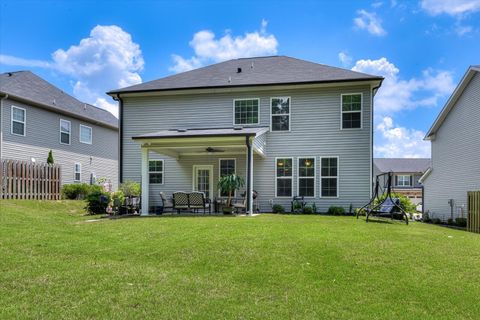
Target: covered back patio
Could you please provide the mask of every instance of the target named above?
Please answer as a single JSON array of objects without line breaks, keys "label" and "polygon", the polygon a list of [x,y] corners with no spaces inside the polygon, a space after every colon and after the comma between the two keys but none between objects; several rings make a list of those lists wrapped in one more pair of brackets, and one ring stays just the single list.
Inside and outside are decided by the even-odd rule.
[{"label": "covered back patio", "polygon": [[[194,191],[202,192],[211,203],[225,195],[220,194],[216,187],[219,178],[223,172],[232,172],[245,177],[245,208],[248,215],[254,212],[253,188],[254,153],[265,159],[266,132],[270,131],[268,127],[233,127],[228,128],[169,129],[132,137],[132,139],[140,144],[141,156],[141,178],[142,198],[141,215],[147,215],[153,213],[151,208],[161,200],[158,192],[163,192],[170,197],[173,193],[181,191],[186,193]],[[237,194],[237,198],[241,195]]]}]

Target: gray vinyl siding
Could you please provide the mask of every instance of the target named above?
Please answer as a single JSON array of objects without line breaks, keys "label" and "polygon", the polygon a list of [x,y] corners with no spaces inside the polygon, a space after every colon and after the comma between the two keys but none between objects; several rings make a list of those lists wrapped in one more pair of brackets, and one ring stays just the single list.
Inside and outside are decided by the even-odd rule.
[{"label": "gray vinyl siding", "polygon": [[431,143],[432,151],[432,171],[424,182],[425,190],[425,200],[424,207],[426,212],[428,211],[431,217],[446,219],[450,218],[450,207],[448,203],[448,199],[454,199],[456,204],[455,215],[460,216],[462,209],[466,213],[467,203],[467,191],[480,190],[480,161],[479,157],[480,143],[480,73],[475,74],[437,132],[435,138]]},{"label": "gray vinyl siding", "polygon": [[[111,181],[115,189],[118,184],[118,131],[91,123],[55,113],[35,106],[8,99],[3,101],[3,119],[2,128],[3,132],[2,151],[2,158],[29,161],[33,158],[39,163],[46,162],[49,150],[52,150],[55,163],[62,165],[62,183],[73,183],[74,163],[80,163],[82,167],[82,182],[90,182],[90,173],[94,173],[97,178],[105,177]],[[26,109],[26,117],[25,136],[11,135],[11,105]],[[71,130],[70,145],[60,144],[60,119],[71,121]],[[92,144],[80,143],[79,137],[80,124],[92,127]]]},{"label": "gray vinyl siding", "polygon": [[[270,97],[289,96],[291,100],[290,132],[268,132],[265,136],[267,158],[262,158],[255,155],[253,164],[254,174],[253,188],[259,193],[259,203],[262,211],[271,211],[271,203],[279,203],[290,209],[290,198],[275,198],[275,157],[294,157],[293,196],[297,189],[297,158],[303,156],[313,156],[316,160],[316,197],[307,201],[314,202],[321,211],[326,211],[330,205],[338,205],[348,208],[351,202],[354,207],[359,207],[368,202],[370,194],[371,160],[371,148],[370,133],[371,127],[370,106],[370,85],[357,85],[359,86],[307,89],[296,89],[252,92],[247,91],[239,93],[218,92],[214,94],[192,94],[139,97],[124,97],[123,124],[124,122],[123,153],[123,172],[124,180],[130,179],[141,182],[141,164],[140,145],[131,139],[134,136],[165,129],[180,128],[233,127],[233,100],[241,98],[260,98],[260,126],[270,127]],[[151,201],[158,204],[158,191],[162,189],[168,194],[178,190],[189,191],[192,187],[191,175],[193,164],[214,164],[214,174],[218,176],[218,159],[216,155],[210,158],[182,156],[178,161],[164,156],[151,153],[151,157],[165,158],[165,185],[151,186]],[[320,157],[339,156],[339,198],[320,198]],[[363,93],[363,106],[362,111],[363,125],[362,129],[353,129],[341,130],[341,93]],[[237,171],[244,172],[246,159],[244,154],[239,154],[237,160]]]}]

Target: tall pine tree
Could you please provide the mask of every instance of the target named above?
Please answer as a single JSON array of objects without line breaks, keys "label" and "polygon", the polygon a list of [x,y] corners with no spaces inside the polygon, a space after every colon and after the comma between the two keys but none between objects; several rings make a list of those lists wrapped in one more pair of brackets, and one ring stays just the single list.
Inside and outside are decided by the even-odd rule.
[{"label": "tall pine tree", "polygon": [[47,163],[48,164],[52,165],[54,164],[54,160],[52,150],[50,150],[48,154]]}]

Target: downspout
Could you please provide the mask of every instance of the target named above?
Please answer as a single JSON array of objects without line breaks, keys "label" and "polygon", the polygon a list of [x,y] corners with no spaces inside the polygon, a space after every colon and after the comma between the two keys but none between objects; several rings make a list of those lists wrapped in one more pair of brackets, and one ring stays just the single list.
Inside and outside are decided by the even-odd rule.
[{"label": "downspout", "polygon": [[8,94],[4,94],[6,95],[0,99],[0,160],[3,155],[3,124],[4,120],[3,115],[3,100],[9,99],[8,98]]},{"label": "downspout", "polygon": [[120,184],[123,183],[123,100],[118,93],[116,96],[116,100],[118,100],[119,104],[119,133],[118,148],[119,152],[118,159],[118,165],[119,171],[118,175],[119,179],[118,183]]},{"label": "downspout", "polygon": [[379,88],[381,87],[383,80],[382,80],[378,86],[372,88],[371,91],[371,132],[370,130],[371,138],[370,153],[371,157],[370,172],[370,198],[372,197],[373,183],[373,175],[374,169],[373,171],[374,163],[373,148],[374,142],[373,144],[374,138],[374,97]]},{"label": "downspout", "polygon": [[246,195],[247,199],[246,204],[246,209],[247,213],[250,211],[252,195],[251,180],[251,167],[252,169],[251,156],[252,148],[249,136],[246,136],[247,157],[247,190]]}]

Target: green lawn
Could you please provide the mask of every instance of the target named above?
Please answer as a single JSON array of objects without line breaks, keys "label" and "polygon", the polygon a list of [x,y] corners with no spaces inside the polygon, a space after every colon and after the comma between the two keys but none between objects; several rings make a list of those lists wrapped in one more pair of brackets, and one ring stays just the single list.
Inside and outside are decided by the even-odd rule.
[{"label": "green lawn", "polygon": [[480,235],[417,223],[406,226],[400,223],[368,223],[348,217],[275,215],[251,217],[189,217],[139,218],[86,222],[93,217],[83,216],[83,203],[71,201],[44,202],[24,201],[0,201],[0,319],[22,318],[157,319],[193,318],[198,319],[326,319],[477,319],[480,315]]}]

